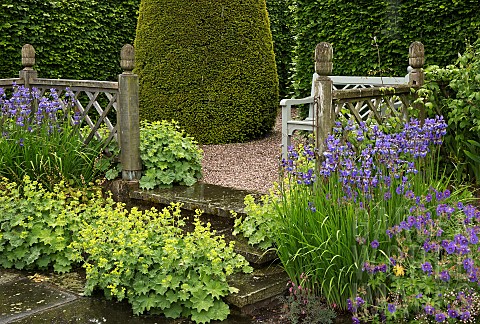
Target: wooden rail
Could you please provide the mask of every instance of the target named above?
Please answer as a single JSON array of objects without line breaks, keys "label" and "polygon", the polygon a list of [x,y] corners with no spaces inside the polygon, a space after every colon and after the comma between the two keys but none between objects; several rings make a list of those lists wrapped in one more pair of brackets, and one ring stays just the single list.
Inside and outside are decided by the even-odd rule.
[{"label": "wooden rail", "polygon": [[[417,88],[424,84],[424,75],[422,70],[424,62],[424,46],[419,42],[415,42],[410,45],[409,52],[409,62],[411,70],[406,77],[391,77],[387,78],[375,77],[361,77],[329,76],[332,72],[333,49],[331,45],[323,42],[318,44],[315,50],[315,72],[312,82],[311,96],[300,99],[283,99],[280,103],[282,110],[282,157],[286,159],[292,136],[295,131],[302,130],[314,132],[317,158],[322,158],[325,147],[325,141],[328,135],[332,130],[335,121],[340,115],[345,116],[359,122],[375,119],[380,124],[390,117],[399,117],[404,120],[408,119],[408,109],[413,101],[415,95],[411,92],[411,88]],[[309,113],[307,119],[299,120],[292,117],[292,107],[305,104],[309,105]],[[425,114],[422,106],[414,106],[420,111],[419,115],[422,120]]]},{"label": "wooden rail", "polygon": [[[27,44],[22,47],[22,64],[24,68],[19,73],[19,78],[0,79],[0,87],[10,88],[16,85],[39,89],[41,96],[54,88],[60,96],[69,90],[74,96],[74,111],[80,114],[80,124],[84,123],[90,130],[83,140],[86,144],[94,138],[108,143],[112,140],[117,140],[120,148],[120,161],[122,165],[122,179],[136,181],[140,179],[142,166],[141,164],[139,146],[140,142],[138,100],[139,89],[138,76],[132,72],[134,67],[134,47],[128,44],[123,47],[120,53],[121,60],[120,64],[124,72],[118,76],[118,82],[90,80],[78,80],[38,78],[37,73],[33,68],[35,61],[35,50],[32,45]],[[106,136],[100,130],[104,125],[108,131]],[[67,105],[63,105],[64,110],[68,109]],[[111,120],[116,118],[116,123]]]}]

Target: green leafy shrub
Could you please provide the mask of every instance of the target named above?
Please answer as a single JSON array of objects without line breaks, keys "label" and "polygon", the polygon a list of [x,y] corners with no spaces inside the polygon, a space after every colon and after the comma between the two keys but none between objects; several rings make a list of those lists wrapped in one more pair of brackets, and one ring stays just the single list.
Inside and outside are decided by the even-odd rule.
[{"label": "green leafy shrub", "polygon": [[140,182],[140,187],[146,189],[152,189],[158,186],[169,186],[176,184],[191,186],[201,177],[201,167],[202,151],[192,137],[188,136],[185,132],[181,130],[177,122],[157,121],[154,122],[142,121],[140,132],[140,154],[143,166],[145,170]]},{"label": "green leafy shrub", "polygon": [[136,69],[140,83],[140,117],[148,121],[176,119],[181,126],[201,144],[214,144],[245,141],[263,136],[273,128],[278,108],[278,85],[272,40],[266,8],[264,0],[222,0],[218,1],[154,0],[142,0],[140,7],[135,43],[136,55]]},{"label": "green leafy shrub", "polygon": [[468,46],[464,54],[459,56],[455,65],[450,65],[444,68],[433,66],[426,69],[425,84],[423,88],[419,90],[420,100],[425,103],[429,115],[442,114],[448,123],[448,133],[445,139],[445,162],[450,165],[449,172],[456,171],[456,178],[460,181],[470,181],[480,186],[480,39],[473,44]]},{"label": "green leafy shrub", "polygon": [[234,291],[227,283],[227,277],[237,271],[248,272],[252,270],[244,258],[233,251],[233,242],[227,245],[223,239],[211,232],[209,223],[205,226],[196,218],[193,232],[184,233],[182,229],[184,222],[180,216],[180,204],[173,204],[159,212],[153,209],[142,212],[133,207],[130,212],[119,203],[114,207],[109,205],[90,223],[84,223],[79,242],[76,247],[88,255],[84,266],[87,274],[86,295],[91,294],[96,287],[102,290],[108,298],[126,299],[132,304],[135,315],[148,311],[154,313],[162,313],[171,318],[186,316],[198,323],[206,323],[213,319],[224,320],[229,313],[228,307],[220,298]]},{"label": "green leafy shrub", "polygon": [[83,217],[94,214],[93,210],[101,205],[101,191],[87,193],[85,190],[76,190],[69,188],[62,182],[55,185],[52,191],[47,191],[40,183],[25,176],[20,185],[5,178],[0,180],[0,265],[5,268],[28,269],[36,268],[45,269],[51,265],[56,272],[66,272],[71,269],[73,260],[78,259],[73,250],[69,248],[70,243],[75,240],[82,225]]},{"label": "green leafy shrub", "polygon": [[249,244],[266,250],[274,247],[275,241],[274,234],[280,224],[275,221],[277,215],[275,206],[279,203],[278,192],[276,193],[272,190],[270,194],[261,196],[261,201],[257,203],[252,195],[247,195],[244,200],[245,207],[244,211],[246,214],[245,218],[239,217],[234,213],[235,218],[233,234],[234,235],[242,234],[247,239]]}]

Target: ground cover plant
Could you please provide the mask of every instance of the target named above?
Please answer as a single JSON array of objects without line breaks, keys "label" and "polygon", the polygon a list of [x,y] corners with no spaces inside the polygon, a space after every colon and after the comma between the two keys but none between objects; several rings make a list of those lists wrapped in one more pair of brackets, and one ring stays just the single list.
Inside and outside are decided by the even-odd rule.
[{"label": "ground cover plant", "polygon": [[[435,117],[422,123],[414,119],[403,125],[398,132],[387,133],[375,125],[337,123],[327,141],[327,148],[323,159],[315,170],[314,150],[308,146],[290,150],[288,159],[283,162],[285,176],[277,192],[272,192],[265,200],[269,205],[257,206],[255,202],[246,200],[250,210],[257,211],[247,215],[242,224],[237,224],[237,230],[256,228],[270,232],[266,237],[272,237],[278,255],[294,284],[312,289],[325,298],[328,303],[340,309],[352,309],[347,299],[354,300],[358,290],[369,291],[361,296],[363,303],[376,306],[393,288],[389,283],[373,286],[370,274],[384,271],[386,265],[369,261],[380,260],[390,253],[394,253],[402,247],[400,243],[390,239],[390,231],[397,224],[404,224],[418,206],[428,198],[433,209],[444,204],[463,203],[472,196],[468,191],[451,189],[448,179],[438,169],[438,154],[447,126],[442,117]],[[261,210],[266,212],[263,216],[270,219],[268,229],[260,219]],[[442,197],[443,201],[431,200],[432,195]],[[450,231],[457,230],[453,223],[449,223]],[[414,254],[415,260],[419,260],[421,254]]]},{"label": "ground cover plant", "polygon": [[40,183],[25,176],[21,183],[14,183],[5,178],[0,181],[0,266],[5,268],[28,269],[47,269],[51,267],[57,272],[68,272],[74,267],[83,266],[87,272],[85,294],[90,295],[96,290],[102,291],[107,298],[127,299],[135,314],[149,312],[176,318],[180,316],[189,317],[196,323],[206,323],[212,320],[223,320],[229,315],[229,308],[221,298],[237,290],[227,283],[227,276],[241,271],[248,272],[252,270],[247,261],[233,250],[233,242],[228,244],[210,229],[210,224],[204,224],[196,218],[193,232],[184,232],[185,222],[180,214],[180,203],[160,211],[154,209],[140,211],[135,208],[127,209],[124,204],[114,202],[110,197],[104,197],[100,187],[74,189],[61,182],[49,191]]},{"label": "ground cover plant", "polygon": [[79,240],[73,245],[88,255],[84,265],[87,275],[86,295],[89,295],[97,288],[102,290],[107,298],[126,299],[131,303],[134,314],[140,314],[146,311],[163,314],[169,318],[189,317],[197,323],[205,323],[211,320],[222,320],[228,317],[229,307],[221,298],[237,290],[226,282],[228,276],[238,271],[251,272],[251,268],[243,257],[234,252],[232,243],[226,244],[223,238],[211,231],[210,224],[204,225],[198,219],[199,211],[194,222],[195,229],[191,232],[185,233],[182,228],[186,224],[180,214],[180,204],[175,204],[158,212],[154,209],[142,212],[133,207],[129,212],[124,207],[104,208],[99,216],[90,223],[85,222]]},{"label": "ground cover plant", "polygon": [[94,140],[87,144],[83,143],[80,136],[81,131],[79,121],[80,115],[74,111],[73,94],[67,89],[64,98],[60,98],[56,90],[51,89],[41,97],[39,90],[34,88],[30,89],[20,86],[14,85],[11,92],[0,87],[0,165],[1,163],[0,175],[19,182],[26,175],[40,182],[51,190],[54,184],[63,180],[76,186],[85,185],[94,180],[101,171],[98,158],[101,154],[104,146],[103,142]]},{"label": "ground cover plant", "polygon": [[25,175],[20,183],[12,182],[5,178],[0,179],[0,266],[6,268],[27,269],[46,269],[51,266],[57,272],[62,273],[70,271],[72,267],[73,250],[69,248],[70,243],[75,240],[84,221],[98,209],[102,208],[101,192],[82,189],[74,189],[68,186],[62,181],[54,185],[53,190],[47,190],[42,184]]},{"label": "ground cover plant", "polygon": [[[144,171],[138,185],[143,189],[166,188],[175,185],[183,185],[190,186],[196,183],[202,176],[202,162],[203,152],[199,147],[196,141],[182,130],[176,121],[169,121],[164,120],[155,122],[140,121],[140,156]],[[120,162],[112,165],[105,175],[107,179],[112,180],[119,177],[122,167]],[[118,152],[117,144],[113,142],[109,151]]]}]

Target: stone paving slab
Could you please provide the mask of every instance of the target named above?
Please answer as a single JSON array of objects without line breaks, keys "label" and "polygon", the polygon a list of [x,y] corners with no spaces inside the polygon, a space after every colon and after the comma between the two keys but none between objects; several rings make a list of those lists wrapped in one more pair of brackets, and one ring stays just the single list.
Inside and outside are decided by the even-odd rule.
[{"label": "stone paving slab", "polygon": [[223,234],[226,242],[235,241],[235,251],[245,257],[248,262],[254,267],[258,268],[267,265],[267,266],[277,259],[276,252],[272,249],[266,251],[248,244],[248,240],[241,235],[233,235],[231,228],[230,230],[224,231],[218,234]]},{"label": "stone paving slab", "polygon": [[9,323],[15,320],[27,317],[31,315],[69,302],[77,298],[75,295],[54,289],[46,285],[34,282],[26,278],[18,277],[14,279],[0,283],[0,324]]},{"label": "stone paving slab", "polygon": [[[147,315],[133,316],[130,305],[124,303],[109,301],[99,298],[92,298],[82,297],[72,302],[59,307],[18,320],[10,323],[21,324],[42,324],[46,323],[53,324],[71,324],[76,323],[81,324],[92,323],[99,324],[103,323],[118,324],[191,324],[195,323],[187,319],[168,319],[158,315],[152,316]],[[244,316],[236,315],[232,315],[226,320],[221,322],[212,320],[211,324],[251,324],[251,320]]]},{"label": "stone paving slab", "polygon": [[239,308],[254,304],[273,297],[281,295],[286,291],[289,278],[285,271],[280,266],[273,266],[263,269],[256,269],[253,273],[249,274],[239,273],[235,274],[229,279],[229,283],[234,287],[238,288],[239,292],[226,297],[226,301],[230,304],[234,305]]},{"label": "stone paving slab", "polygon": [[[146,324],[171,324],[174,322],[168,320],[144,316],[139,317],[132,314],[131,307],[127,304],[110,301],[99,298],[92,298],[82,297],[70,303],[39,313],[35,314],[12,323],[18,324],[39,324],[48,323],[52,324],[89,323],[111,323]],[[191,323],[187,321],[184,322],[179,321],[175,324]]]},{"label": "stone paving slab", "polygon": [[8,270],[0,269],[0,285],[17,279],[21,277],[20,274],[13,272]]},{"label": "stone paving slab", "polygon": [[234,211],[240,216],[244,216],[244,199],[247,194],[252,194],[252,192],[198,182],[192,186],[175,186],[172,188],[147,190],[132,190],[129,195],[131,199],[142,200],[164,205],[168,205],[172,202],[179,202],[183,203],[183,208],[189,210],[202,209],[204,213],[228,218],[232,217],[230,211]]}]

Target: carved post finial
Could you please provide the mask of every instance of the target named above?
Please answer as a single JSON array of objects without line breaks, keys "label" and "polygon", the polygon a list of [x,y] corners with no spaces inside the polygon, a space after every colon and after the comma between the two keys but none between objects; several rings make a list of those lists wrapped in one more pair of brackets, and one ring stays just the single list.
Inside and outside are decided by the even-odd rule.
[{"label": "carved post finial", "polygon": [[410,75],[409,82],[410,86],[414,86],[419,87],[423,86],[424,82],[424,73],[422,69],[424,64],[425,59],[424,46],[421,42],[416,41],[410,44],[409,51],[409,64],[412,68]]},{"label": "carved post finial", "polygon": [[424,45],[420,42],[416,41],[412,43],[411,44],[409,48],[409,65],[414,69],[418,69],[423,68],[424,62],[425,62],[425,58]]},{"label": "carved post finial", "polygon": [[330,43],[322,42],[316,45],[315,52],[315,71],[318,75],[322,76],[326,76],[331,75],[333,68],[333,48]]},{"label": "carved post finial", "polygon": [[29,44],[25,44],[22,48],[21,52],[22,56],[22,64],[24,68],[24,70],[31,70],[35,63],[35,50],[33,46]]},{"label": "carved post finial", "polygon": [[[421,42],[416,41],[411,44],[409,48],[409,65],[413,68],[409,74],[409,84],[410,86],[418,88],[423,86],[425,77],[423,67],[425,59],[424,46]],[[426,116],[425,108],[422,103],[417,103],[412,106],[419,110],[419,118],[422,126]],[[415,94],[414,98],[417,98],[417,95]]]},{"label": "carved post finial", "polygon": [[130,44],[125,44],[122,48],[120,54],[121,59],[120,64],[124,74],[131,74],[134,68],[134,47]]}]

